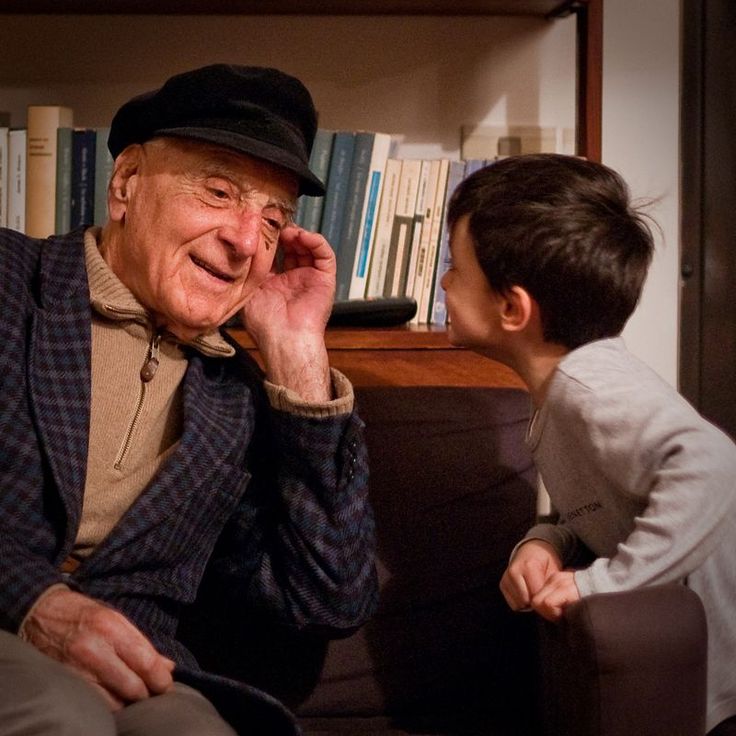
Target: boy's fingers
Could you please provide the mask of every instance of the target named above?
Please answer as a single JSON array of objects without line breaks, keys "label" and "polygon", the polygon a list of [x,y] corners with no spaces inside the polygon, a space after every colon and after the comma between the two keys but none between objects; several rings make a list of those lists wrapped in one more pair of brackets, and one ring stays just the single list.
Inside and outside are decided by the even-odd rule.
[{"label": "boy's fingers", "polygon": [[501,591],[507,603],[511,609],[516,611],[525,609],[529,606],[530,600],[529,592],[524,579],[518,572],[514,572],[512,568],[508,568],[502,578],[500,585]]}]

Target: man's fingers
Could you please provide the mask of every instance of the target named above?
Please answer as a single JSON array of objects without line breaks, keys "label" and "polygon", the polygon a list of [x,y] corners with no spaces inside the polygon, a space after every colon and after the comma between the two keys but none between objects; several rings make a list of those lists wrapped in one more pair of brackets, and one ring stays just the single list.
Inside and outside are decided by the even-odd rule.
[{"label": "man's fingers", "polygon": [[169,659],[159,654],[153,646],[143,634],[134,628],[127,642],[116,640],[116,654],[139,679],[147,690],[146,695],[163,693],[170,689],[173,683],[172,672],[174,663]]},{"label": "man's fingers", "polygon": [[150,694],[145,682],[119,657],[113,646],[108,642],[98,637],[82,635],[69,644],[70,665],[87,680],[98,685],[113,697],[123,702],[133,702],[147,698]]},{"label": "man's fingers", "polygon": [[113,696],[125,702],[133,702],[166,691],[172,684],[171,669],[164,663],[168,661],[158,653],[149,641],[131,622],[118,612],[101,605],[94,605],[87,610],[84,625],[79,628],[75,636],[68,638],[67,652],[76,668],[87,673],[86,679],[96,682]]},{"label": "man's fingers", "polygon": [[303,266],[313,266],[320,270],[331,270],[334,265],[335,257],[334,252],[327,240],[321,234],[311,232],[295,226],[291,226],[282,230],[280,242],[283,248],[285,269]]}]

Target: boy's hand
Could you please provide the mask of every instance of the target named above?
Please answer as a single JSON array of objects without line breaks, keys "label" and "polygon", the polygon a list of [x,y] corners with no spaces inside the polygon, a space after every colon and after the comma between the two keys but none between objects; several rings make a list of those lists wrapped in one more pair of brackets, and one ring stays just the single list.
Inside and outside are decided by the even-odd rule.
[{"label": "boy's hand", "polygon": [[533,606],[532,600],[545,586],[551,577],[562,570],[562,563],[557,553],[551,544],[541,540],[533,539],[521,545],[516,552],[502,578],[500,588],[508,604],[512,610],[518,611],[527,610]]},{"label": "boy's hand", "polygon": [[549,621],[559,621],[565,607],[571,603],[580,600],[580,594],[575,583],[573,571],[560,571],[551,576],[539,592],[532,597],[531,608]]}]

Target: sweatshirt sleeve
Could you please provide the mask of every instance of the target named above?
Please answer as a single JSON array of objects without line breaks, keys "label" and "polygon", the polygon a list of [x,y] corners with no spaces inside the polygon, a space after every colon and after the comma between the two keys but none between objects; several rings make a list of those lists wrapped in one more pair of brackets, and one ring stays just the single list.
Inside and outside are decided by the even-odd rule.
[{"label": "sweatshirt sleeve", "polygon": [[587,417],[587,426],[599,451],[595,459],[601,473],[601,482],[614,491],[609,495],[609,505],[641,500],[643,510],[635,516],[628,532],[609,554],[600,555],[590,566],[575,573],[575,580],[581,595],[622,590],[681,580],[698,568],[733,530],[736,517],[736,447],[726,435],[703,419],[680,396],[673,401],[658,402],[643,395],[642,405],[632,412],[630,404],[618,401],[616,411],[603,403],[595,417]]}]

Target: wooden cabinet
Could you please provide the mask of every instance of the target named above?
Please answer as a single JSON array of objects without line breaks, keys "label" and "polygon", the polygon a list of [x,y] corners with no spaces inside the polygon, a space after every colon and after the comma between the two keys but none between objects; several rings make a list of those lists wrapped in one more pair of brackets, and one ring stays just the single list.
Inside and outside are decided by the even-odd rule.
[{"label": "wooden cabinet", "polygon": [[[331,365],[346,374],[356,386],[474,386],[524,388],[521,379],[510,369],[499,363],[482,357],[470,351],[451,347],[444,329],[397,327],[380,329],[356,328],[333,328],[328,330],[326,339]],[[229,331],[239,343],[257,355],[252,342],[244,330],[235,329]]]},{"label": "wooden cabinet", "polygon": [[[174,16],[385,16],[405,24],[407,16],[531,16],[553,22],[558,18],[575,14],[576,60],[575,64],[576,98],[575,123],[577,153],[600,161],[601,147],[602,0],[345,0],[322,0],[155,0],[2,0],[0,14],[31,17],[36,14],[53,15],[107,16],[98,21],[124,37],[123,47],[130,46],[130,57],[122,68],[116,54],[121,54],[120,46],[110,50],[96,46],[95,30],[102,27],[85,21],[90,33],[88,43],[95,47],[96,68],[79,59],[72,47],[64,58],[55,59],[51,67],[44,42],[29,35],[28,43],[43,46],[34,52],[23,42],[16,42],[4,63],[0,60],[0,87],[10,84],[20,65],[28,65],[19,76],[36,84],[39,76],[55,76],[49,88],[59,95],[69,94],[92,79],[98,86],[101,79],[126,83],[129,75],[133,86],[146,51],[125,19],[157,15],[151,35],[161,34],[162,44],[171,36],[157,16]],[[443,330],[396,328],[390,330],[338,329],[328,331],[328,346],[333,364],[361,385],[520,385],[519,379],[509,370],[466,351],[451,347]],[[217,38],[212,39],[202,63],[221,60]],[[65,88],[64,78],[67,67],[74,74]],[[246,333],[236,331],[236,337],[247,345]],[[79,124],[94,125],[106,123],[80,119]],[[0,17],[0,28],[9,26]],[[85,94],[94,97],[97,87]],[[282,53],[275,38],[275,49]]]}]

